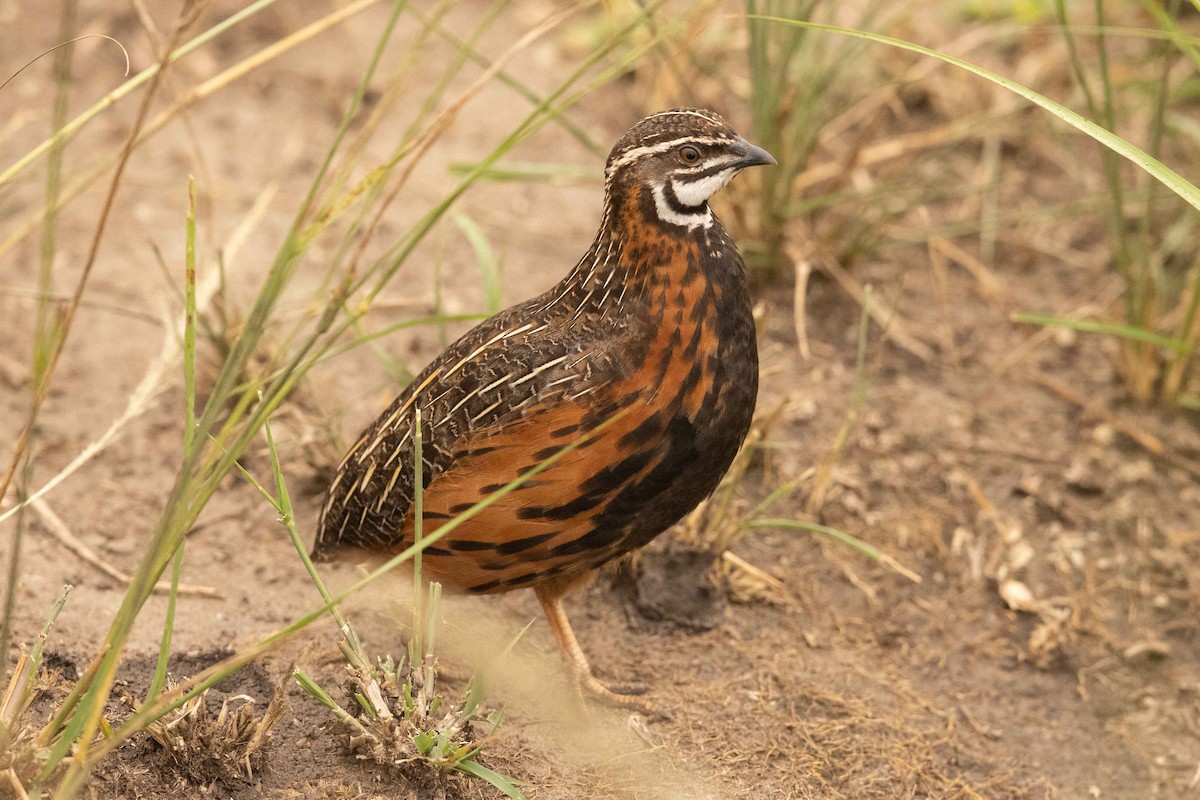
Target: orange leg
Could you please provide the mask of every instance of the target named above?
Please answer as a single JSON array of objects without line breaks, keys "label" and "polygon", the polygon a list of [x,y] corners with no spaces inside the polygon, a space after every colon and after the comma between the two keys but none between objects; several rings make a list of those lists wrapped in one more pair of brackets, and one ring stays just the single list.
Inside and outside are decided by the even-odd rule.
[{"label": "orange leg", "polygon": [[645,692],[645,687],[635,685],[631,686],[609,687],[594,677],[587,659],[573,631],[563,605],[562,599],[567,587],[552,581],[534,588],[562,655],[572,683],[581,697],[586,694],[607,705],[650,713],[649,706],[629,696]]}]

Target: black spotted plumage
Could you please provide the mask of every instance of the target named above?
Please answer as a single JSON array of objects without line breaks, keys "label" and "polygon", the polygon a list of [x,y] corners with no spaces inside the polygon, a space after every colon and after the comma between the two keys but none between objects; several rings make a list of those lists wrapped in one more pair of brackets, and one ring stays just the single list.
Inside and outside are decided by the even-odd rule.
[{"label": "black spotted plumage", "polygon": [[620,139],[607,160],[603,219],[591,248],[564,279],[544,293],[498,314],[461,337],[424,370],[356,441],[339,467],[323,510],[313,556],[319,559],[341,552],[396,553],[413,543],[413,426],[417,407],[422,418],[425,531],[431,530],[574,442],[575,449],[424,551],[427,574],[453,588],[482,593],[534,586],[579,686],[612,701],[615,697],[594,680],[562,610],[561,595],[598,566],[651,540],[687,514],[715,488],[749,429],[757,391],[758,368],[751,305],[741,257],[705,201],[745,166],[775,163],[767,153],[743,141],[713,112],[679,108],[643,119]]}]

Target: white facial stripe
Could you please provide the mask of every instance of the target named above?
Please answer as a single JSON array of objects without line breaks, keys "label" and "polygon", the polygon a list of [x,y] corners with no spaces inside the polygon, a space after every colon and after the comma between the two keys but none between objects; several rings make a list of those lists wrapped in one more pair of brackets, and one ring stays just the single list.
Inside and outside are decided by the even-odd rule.
[{"label": "white facial stripe", "polygon": [[702,212],[693,214],[684,214],[673,209],[665,197],[663,184],[656,184],[652,190],[657,214],[663,221],[692,230],[701,226],[706,228],[710,226],[713,219],[710,209],[705,205]]},{"label": "white facial stripe", "polygon": [[711,137],[703,137],[687,136],[651,145],[635,148],[625,153],[609,165],[607,172],[611,173],[621,166],[646,156],[663,153],[687,143],[691,143],[703,145],[713,145],[722,144],[728,140]]},{"label": "white facial stripe", "polygon": [[691,181],[686,181],[677,179],[671,182],[675,195],[682,204],[688,206],[699,206],[703,204],[718,191],[726,186],[736,173],[736,169],[730,167],[720,172]]}]

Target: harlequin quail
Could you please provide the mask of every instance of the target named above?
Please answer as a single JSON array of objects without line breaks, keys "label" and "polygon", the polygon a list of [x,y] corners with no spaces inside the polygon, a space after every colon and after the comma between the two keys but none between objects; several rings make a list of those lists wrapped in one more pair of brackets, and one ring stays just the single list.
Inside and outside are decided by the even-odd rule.
[{"label": "harlequin quail", "polygon": [[746,142],[712,111],[682,108],[650,115],[621,136],[606,161],[603,216],[591,248],[563,280],[543,294],[501,312],[462,336],[427,367],[356,441],[341,464],[328,492],[313,553],[314,559],[372,551],[376,556],[396,554],[414,542],[414,411],[421,410],[423,445],[423,530],[429,532],[573,443],[575,448],[422,551],[425,574],[447,586],[479,594],[533,587],[578,690],[617,705],[638,705],[595,679],[565,614],[562,598],[603,564],[647,543],[679,520],[711,493],[732,461],[751,423],[759,381],[755,329],[742,258],[706,202],[744,168],[777,163],[767,151]]}]

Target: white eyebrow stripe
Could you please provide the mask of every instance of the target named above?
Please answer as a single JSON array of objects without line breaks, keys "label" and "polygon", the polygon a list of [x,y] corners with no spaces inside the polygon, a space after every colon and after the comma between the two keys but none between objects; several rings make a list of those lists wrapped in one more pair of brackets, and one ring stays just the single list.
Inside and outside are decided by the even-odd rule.
[{"label": "white eyebrow stripe", "polygon": [[641,146],[627,151],[609,165],[606,172],[610,174],[617,168],[648,155],[659,154],[670,150],[685,143],[691,143],[703,145],[717,145],[729,141],[725,138],[689,136],[690,135],[651,145]]}]

